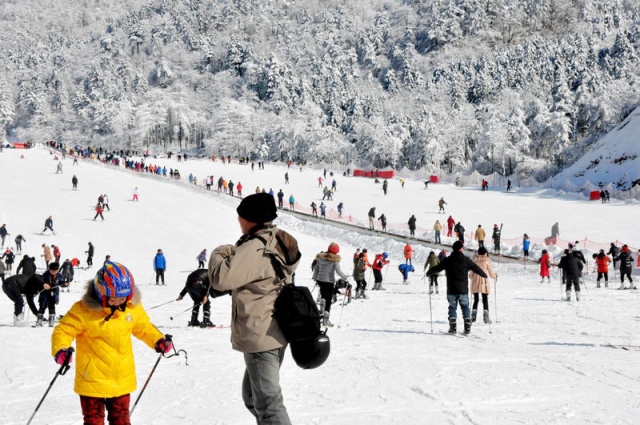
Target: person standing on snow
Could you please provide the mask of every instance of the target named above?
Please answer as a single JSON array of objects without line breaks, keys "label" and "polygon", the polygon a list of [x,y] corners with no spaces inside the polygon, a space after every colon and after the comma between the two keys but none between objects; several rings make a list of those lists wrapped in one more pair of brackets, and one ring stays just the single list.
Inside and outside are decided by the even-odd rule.
[{"label": "person standing on snow", "polygon": [[376,215],[375,211],[375,207],[373,207],[369,210],[368,214],[369,224],[369,228],[370,230],[374,230],[375,228],[375,215]]},{"label": "person standing on snow", "polygon": [[[73,304],[68,313],[64,315],[53,331],[51,338],[51,352],[57,365],[70,364],[73,353],[68,351],[68,347],[76,340],[77,363],[74,390],[80,397],[80,403],[85,424],[103,424],[106,407],[109,424],[130,424],[130,395],[136,388],[136,373],[131,334],[159,353],[168,354],[173,348],[173,344],[169,337],[162,334],[151,322],[141,303],[139,291],[134,285],[134,278],[126,267],[118,263],[109,262],[99,270],[95,278],[90,281],[81,300]],[[86,365],[91,365],[87,370]]]},{"label": "person standing on snow", "polygon": [[72,181],[72,189],[73,191],[77,191],[78,179],[75,174],[74,176],[73,174]]},{"label": "person standing on snow", "polygon": [[110,211],[109,203],[109,199],[107,194],[103,194],[103,203],[102,201],[103,209],[109,211]]},{"label": "person standing on snow", "polygon": [[444,205],[448,204],[445,202],[443,197],[442,196],[438,202],[439,209],[438,213],[445,213],[445,210]]},{"label": "person standing on snow", "polygon": [[496,253],[500,253],[500,246],[501,234],[500,229],[497,224],[494,224],[492,235],[492,238],[494,246],[494,252]]},{"label": "person standing on snow", "polygon": [[87,254],[87,258],[86,263],[87,261],[87,267],[89,267],[93,265],[92,260],[93,260],[94,252],[94,247],[92,244],[92,242],[88,242],[88,250],[84,252]]},{"label": "person standing on snow", "polygon": [[138,187],[135,187],[133,191],[133,196],[132,201],[134,201],[138,202],[139,200],[139,191]]},{"label": "person standing on snow", "polygon": [[461,223],[462,222],[459,222],[455,225],[454,230],[459,241],[464,244],[464,235],[465,229]]},{"label": "person standing on snow", "polygon": [[364,253],[358,249],[354,257],[354,261],[353,278],[356,285],[356,291],[355,298],[357,299],[361,298],[366,299],[367,297],[365,293],[367,283],[365,279],[366,263],[365,265]]},{"label": "person standing on snow", "polygon": [[626,289],[625,288],[624,284],[625,275],[627,277],[630,283],[629,287],[627,289],[636,289],[631,276],[633,264],[633,259],[630,250],[626,244],[621,247],[620,254],[617,259],[620,261],[620,268],[621,284],[619,289]]},{"label": "person standing on snow", "polygon": [[16,274],[22,274],[26,276],[32,276],[36,274],[37,267],[36,266],[34,257],[30,257],[25,254],[19,264],[16,270]]},{"label": "person standing on snow", "polygon": [[25,242],[26,244],[26,240],[21,233],[15,238],[16,250],[18,254],[21,254],[22,252],[22,242]]},{"label": "person standing on snow", "polygon": [[52,252],[55,262],[59,263],[60,265],[61,252],[58,246],[57,246],[53,244],[50,246],[53,248]]},{"label": "person standing on snow", "polygon": [[540,265],[540,273],[541,279],[540,283],[544,283],[545,276],[550,284],[550,271],[551,265],[550,256],[547,250],[543,248],[541,258],[537,261]]},{"label": "person standing on snow", "polygon": [[[284,193],[281,188],[277,194],[278,202],[278,206],[279,208],[283,208],[283,205]],[[255,193],[259,193],[259,191],[258,191]]]},{"label": "person standing on snow", "polygon": [[[438,265],[440,262],[439,258],[436,255],[434,251],[431,251],[428,256],[423,269],[426,275],[429,269]],[[429,276],[429,292],[431,295],[434,291],[434,286],[436,295],[439,293],[438,286],[438,281],[437,281],[439,274],[437,273]]]},{"label": "person standing on snow", "polygon": [[43,290],[39,296],[39,308],[38,310],[36,326],[43,326],[44,317],[44,313],[48,308],[49,315],[48,319],[49,327],[53,327],[54,325],[56,309],[55,307],[59,299],[59,288],[63,283],[61,274],[58,273],[59,269],[59,263],[53,262],[48,265],[48,270],[42,274],[42,280],[44,281]]},{"label": "person standing on snow", "polygon": [[[484,323],[491,323],[489,315],[489,304],[490,284],[487,279],[472,271],[470,272],[471,284],[471,291],[473,295],[472,318],[472,322],[476,322],[478,302],[479,303],[480,294],[482,295],[483,315]],[[494,271],[492,262],[485,247],[481,247],[473,261],[477,265],[489,276],[494,279],[497,279],[497,275]]]},{"label": "person standing on snow", "polygon": [[323,315],[323,325],[330,327],[334,325],[329,321],[331,305],[334,292],[335,278],[336,273],[344,280],[348,280],[348,276],[340,270],[340,264],[339,247],[337,243],[332,242],[329,246],[326,252],[321,252],[316,255],[316,263],[313,270],[313,275],[312,279],[317,283],[320,289],[321,301],[321,311]]},{"label": "person standing on snow", "polygon": [[525,233],[523,236],[523,242],[522,240],[523,247],[523,251],[525,260],[529,258],[530,240],[527,234]]},{"label": "person standing on snow", "polygon": [[198,263],[198,268],[201,269],[201,268],[205,268],[205,262],[207,258],[207,250],[205,249],[203,249],[199,254],[197,257]]},{"label": "person standing on snow", "polygon": [[556,238],[560,235],[559,228],[559,223],[557,222],[552,226],[551,233],[551,237],[555,239]]},{"label": "person standing on snow", "polygon": [[414,252],[414,251],[410,244],[408,242],[403,249],[403,251],[405,259],[405,263],[408,264],[412,264],[412,255]]},{"label": "person standing on snow", "polygon": [[166,260],[163,254],[162,249],[158,249],[153,262],[156,275],[156,285],[159,285],[160,280],[162,281],[162,285],[165,285],[164,273],[166,269]]},{"label": "person standing on snow", "polygon": [[447,233],[447,237],[452,237],[453,235],[453,229],[455,225],[455,221],[451,215],[450,215],[448,219],[447,220],[447,226],[448,230]]},{"label": "person standing on snow", "polygon": [[0,233],[1,245],[0,247],[4,247],[5,240],[7,235],[9,235],[8,230],[7,232],[6,224],[2,224],[2,225],[0,228]]},{"label": "person standing on snow", "polygon": [[48,268],[48,266],[52,259],[51,249],[48,245],[44,244],[42,244],[43,252],[43,254],[41,254],[41,257],[44,257],[45,263]]},{"label": "person standing on snow", "polygon": [[415,215],[412,215],[408,221],[408,225],[410,234],[410,238],[415,238],[416,223],[416,219]]},{"label": "person standing on snow", "polygon": [[438,221],[440,220],[436,220],[433,227],[434,233],[434,243],[437,244],[441,244],[441,238],[442,224]]},{"label": "person standing on snow", "polygon": [[383,192],[385,196],[387,195],[388,187],[388,182],[386,178],[383,182],[382,187]]},{"label": "person standing on snow", "polygon": [[98,202],[95,208],[96,213],[93,219],[95,222],[98,216],[104,221],[103,211],[103,207],[102,203]]},{"label": "person standing on snow", "polygon": [[611,261],[611,259],[605,254],[604,250],[601,249],[597,255],[595,255],[595,260],[597,267],[597,288],[601,288],[600,282],[603,276],[605,281],[605,288],[608,288],[608,266]]},{"label": "person standing on snow", "polygon": [[292,210],[296,209],[295,208],[295,197],[291,194],[289,198],[289,208]]},{"label": "person standing on snow", "polygon": [[616,264],[618,260],[618,255],[620,251],[620,249],[616,246],[614,242],[610,243],[610,248],[607,254],[610,255],[613,260],[613,266],[614,270],[616,268]]},{"label": "person standing on snow", "polygon": [[448,309],[449,329],[449,333],[457,333],[457,306],[460,305],[462,312],[464,323],[464,334],[470,334],[472,322],[469,304],[469,283],[468,281],[469,271],[473,271],[480,276],[486,278],[486,273],[470,259],[462,253],[463,245],[460,241],[455,241],[452,247],[453,251],[451,255],[445,258],[436,266],[429,269],[426,276],[431,276],[443,270],[445,271],[447,282],[447,297],[449,305]]},{"label": "person standing on snow", "polygon": [[[280,369],[288,344],[273,314],[273,307],[277,296],[284,284],[291,283],[301,257],[296,239],[271,223],[277,216],[277,209],[273,197],[260,193],[245,197],[236,210],[242,235],[235,245],[222,245],[214,249],[210,257],[208,270],[209,280],[213,288],[220,291],[231,290],[232,306],[231,340],[233,349],[243,353],[245,366],[242,388],[242,398],[247,409],[255,416],[257,423],[287,425],[291,423],[285,406],[280,383]],[[274,267],[274,263],[278,263],[280,274]]]},{"label": "person standing on snow", "polygon": [[59,174],[63,173],[63,167],[61,161],[59,161],[56,168],[56,174],[61,173]]},{"label": "person standing on snow", "polygon": [[478,247],[480,248],[484,248],[484,242],[486,235],[485,231],[481,226],[479,224],[475,233],[475,238],[478,242]]},{"label": "person standing on snow", "polygon": [[558,268],[562,269],[566,277],[566,301],[571,301],[571,288],[573,284],[575,292],[576,301],[580,301],[580,284],[579,282],[583,267],[583,263],[579,257],[579,256],[571,252],[569,254],[562,257],[558,265]]},{"label": "person standing on snow", "polygon": [[[190,274],[187,278],[185,286],[180,293],[176,301],[181,301],[187,293],[188,293],[194,304],[192,310],[191,318],[187,325],[193,327],[212,327],[216,326],[210,320],[210,309],[211,303],[209,297],[209,293],[210,289],[208,273],[207,269],[198,269]],[[201,323],[198,319],[200,307],[202,305],[203,313],[203,319]]]},{"label": "person standing on snow", "polygon": [[378,219],[378,221],[380,221],[382,231],[385,232],[387,231],[386,224],[387,226],[387,219],[384,213],[379,216]]},{"label": "person standing on snow", "polygon": [[382,286],[383,280],[382,270],[385,265],[389,264],[388,255],[386,251],[381,254],[377,254],[374,259],[373,263],[371,267],[373,271],[374,277],[374,283],[373,290],[387,290]]},{"label": "person standing on snow", "polygon": [[318,218],[317,207],[317,203],[316,205],[315,201],[312,201],[312,203],[310,205],[312,211],[312,215],[313,217]]}]

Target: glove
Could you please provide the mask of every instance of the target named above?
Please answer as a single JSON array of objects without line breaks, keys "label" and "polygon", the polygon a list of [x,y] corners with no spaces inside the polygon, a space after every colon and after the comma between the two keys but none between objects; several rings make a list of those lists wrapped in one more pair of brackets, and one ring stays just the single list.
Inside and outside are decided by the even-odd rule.
[{"label": "glove", "polygon": [[73,355],[66,349],[61,349],[55,354],[54,359],[57,364],[62,365],[66,362],[67,358],[69,358],[68,364],[72,363],[73,359]]},{"label": "glove", "polygon": [[160,338],[156,343],[155,347],[155,351],[158,353],[162,353],[166,354],[170,352],[173,348],[173,344],[171,340],[168,340],[164,338]]}]

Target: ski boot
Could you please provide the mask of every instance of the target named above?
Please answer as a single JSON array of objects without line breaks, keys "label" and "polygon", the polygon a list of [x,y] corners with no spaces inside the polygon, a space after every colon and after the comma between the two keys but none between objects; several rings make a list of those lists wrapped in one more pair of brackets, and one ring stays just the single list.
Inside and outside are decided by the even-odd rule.
[{"label": "ski boot", "polygon": [[40,327],[38,326],[43,326],[43,314],[38,314],[37,317],[37,321],[35,326]]},{"label": "ski boot", "polygon": [[605,288],[608,288],[608,281],[605,281]]},{"label": "ski boot", "polygon": [[580,291],[576,291],[575,295],[576,297],[576,301],[580,301]]},{"label": "ski boot", "polygon": [[188,322],[188,326],[195,327],[200,327],[201,325],[199,321],[196,317],[192,317],[190,321]]},{"label": "ski boot", "polygon": [[448,333],[453,334],[455,334],[457,331],[457,325],[456,318],[449,318],[449,329]]},{"label": "ski boot", "polygon": [[464,334],[467,335],[470,333],[472,323],[470,318],[465,318],[464,321]]},{"label": "ski boot", "polygon": [[211,327],[215,327],[215,324],[212,323],[209,319],[210,318],[204,318],[200,326],[204,328]]},{"label": "ski boot", "polygon": [[571,301],[571,291],[566,291],[566,299],[564,300],[568,301]]},{"label": "ski boot", "polygon": [[601,288],[600,281],[597,281],[597,288]]},{"label": "ski boot", "polygon": [[55,323],[55,314],[49,314],[49,316],[48,323],[49,327],[54,327]]},{"label": "ski boot", "polygon": [[490,319],[490,315],[488,310],[484,310],[483,313],[483,319],[485,324],[490,324],[492,323]]},{"label": "ski boot", "polygon": [[472,322],[476,322],[477,316],[477,309],[473,309],[472,312],[471,318]]},{"label": "ski boot", "polygon": [[435,288],[435,293],[438,294],[439,294],[439,290],[437,284]]},{"label": "ski boot", "polygon": [[14,316],[14,326],[17,327],[25,327],[29,326],[27,322],[24,319],[24,313],[20,313],[20,314]]},{"label": "ski boot", "polygon": [[330,313],[328,312],[324,312],[323,319],[323,326],[328,327],[333,327],[333,324],[329,321]]}]

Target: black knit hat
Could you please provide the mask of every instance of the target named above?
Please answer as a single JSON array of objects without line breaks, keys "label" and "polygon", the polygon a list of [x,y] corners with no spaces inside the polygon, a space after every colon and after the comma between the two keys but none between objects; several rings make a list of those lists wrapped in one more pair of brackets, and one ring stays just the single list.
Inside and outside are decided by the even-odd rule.
[{"label": "black knit hat", "polygon": [[274,220],[277,216],[277,209],[274,198],[273,196],[267,193],[256,193],[243,198],[236,210],[239,216],[250,222],[263,224]]}]

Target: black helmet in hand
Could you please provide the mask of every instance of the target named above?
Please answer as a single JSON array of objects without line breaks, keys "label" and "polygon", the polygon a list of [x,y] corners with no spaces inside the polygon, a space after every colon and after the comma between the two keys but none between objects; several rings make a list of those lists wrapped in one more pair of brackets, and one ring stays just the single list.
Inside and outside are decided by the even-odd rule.
[{"label": "black helmet in hand", "polygon": [[313,369],[322,365],[328,357],[330,353],[330,341],[328,336],[324,333],[320,333],[319,337],[305,341],[291,343],[291,350],[294,360],[298,366],[304,369]]}]

